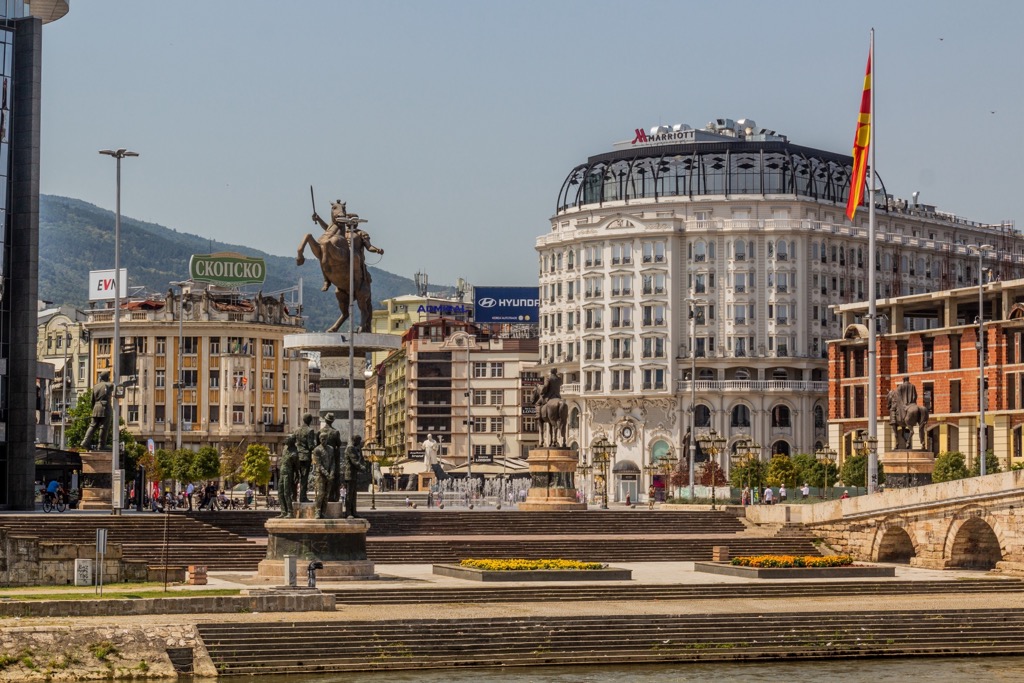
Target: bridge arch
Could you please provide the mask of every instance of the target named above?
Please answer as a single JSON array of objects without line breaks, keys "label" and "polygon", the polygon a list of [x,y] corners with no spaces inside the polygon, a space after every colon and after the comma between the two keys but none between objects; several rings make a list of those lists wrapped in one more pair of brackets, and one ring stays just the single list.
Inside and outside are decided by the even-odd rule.
[{"label": "bridge arch", "polygon": [[907,564],[918,554],[910,533],[900,524],[885,525],[880,529],[876,539],[876,546],[872,555],[874,561]]},{"label": "bridge arch", "polygon": [[961,511],[956,515],[948,529],[943,557],[946,567],[976,569],[993,569],[998,562],[1002,561],[1004,556],[999,525],[980,508],[972,507]]}]

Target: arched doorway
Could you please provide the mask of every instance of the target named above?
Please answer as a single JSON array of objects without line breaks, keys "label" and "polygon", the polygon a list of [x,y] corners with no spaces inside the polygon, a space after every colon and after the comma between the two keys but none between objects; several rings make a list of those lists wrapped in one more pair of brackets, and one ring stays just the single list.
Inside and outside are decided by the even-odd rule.
[{"label": "arched doorway", "polygon": [[916,557],[916,552],[908,532],[900,527],[890,527],[883,531],[879,544],[877,558],[877,562],[887,562],[909,564],[911,558]]},{"label": "arched doorway", "polygon": [[[650,446],[650,464],[658,467],[652,472],[649,486],[654,486],[654,499],[659,502],[663,502],[668,498],[670,471],[669,462],[672,458],[671,447],[669,443],[662,439],[658,439]],[[644,493],[650,493],[648,488]],[[634,496],[631,501],[637,501]]]},{"label": "arched doorway", "polygon": [[615,464],[612,470],[612,474],[614,478],[615,488],[612,494],[615,500],[625,502],[627,495],[632,504],[637,502],[638,484],[641,470],[637,464],[631,460],[621,460]]},{"label": "arched doorway", "polygon": [[784,440],[780,440],[773,443],[771,449],[772,455],[781,455],[790,456],[791,452],[790,444]]},{"label": "arched doorway", "polygon": [[951,567],[988,570],[994,568],[997,562],[1003,560],[1000,545],[995,533],[985,520],[975,517],[966,521],[957,531],[951,546],[949,561]]}]

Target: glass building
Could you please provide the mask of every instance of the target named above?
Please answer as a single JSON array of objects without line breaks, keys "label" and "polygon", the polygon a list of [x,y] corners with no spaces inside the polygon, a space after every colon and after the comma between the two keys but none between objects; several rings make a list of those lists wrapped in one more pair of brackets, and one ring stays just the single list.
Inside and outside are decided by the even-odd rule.
[{"label": "glass building", "polygon": [[36,371],[39,197],[42,30],[43,24],[59,19],[69,11],[68,0],[0,0],[0,214],[3,218],[2,257],[0,271],[0,509],[31,509],[34,505],[34,475],[36,426],[43,413],[36,387]]}]

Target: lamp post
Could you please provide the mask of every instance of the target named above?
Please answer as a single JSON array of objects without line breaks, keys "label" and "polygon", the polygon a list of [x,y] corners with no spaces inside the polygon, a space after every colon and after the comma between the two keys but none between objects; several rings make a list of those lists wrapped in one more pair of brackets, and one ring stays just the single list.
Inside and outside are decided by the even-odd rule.
[{"label": "lamp post", "polygon": [[837,450],[827,446],[823,446],[815,452],[816,459],[823,464],[823,484],[822,491],[824,499],[828,500],[827,489],[828,474],[830,463],[837,457]]},{"label": "lamp post", "polygon": [[980,453],[979,470],[981,476],[985,476],[987,472],[987,430],[985,420],[985,412],[986,396],[984,327],[985,321],[983,288],[984,289],[983,255],[985,251],[993,249],[991,245],[986,244],[976,247],[968,246],[969,253],[976,253],[978,257],[978,301],[979,305],[978,318],[978,337],[976,345],[978,353],[979,375],[979,449]]},{"label": "lamp post", "polygon": [[[662,468],[660,463],[651,461],[650,463],[643,466],[643,470],[650,480],[648,490],[652,489],[654,485],[654,477]],[[654,501],[654,496],[653,491],[649,497],[648,505],[652,508]]]},{"label": "lamp post", "polygon": [[689,500],[692,504],[694,497],[694,472],[696,452],[696,431],[695,418],[696,396],[696,350],[695,346],[696,334],[696,323],[695,306],[704,300],[688,296],[683,302],[690,304],[688,308],[690,321],[690,355],[691,359],[690,396],[690,432],[691,436],[687,456],[689,460],[688,468],[689,480]]},{"label": "lamp post", "polygon": [[699,438],[701,448],[710,455],[711,471],[711,509],[716,511],[716,479],[718,463],[717,457],[723,448],[726,442],[725,438],[717,433],[713,428]]},{"label": "lamp post", "polygon": [[373,475],[375,467],[385,453],[385,449],[379,445],[374,441],[364,446],[363,451],[366,457],[371,463],[371,476],[370,480],[371,502],[371,510],[376,510],[375,503],[375,494],[376,484]]},{"label": "lamp post", "polygon": [[178,406],[176,423],[176,449],[180,450],[182,446],[183,398],[184,377],[183,370],[183,354],[184,286],[189,282],[183,281],[168,283],[179,288],[179,297],[177,314],[179,323],[178,329],[177,378],[175,384]]},{"label": "lamp post", "polygon": [[608,476],[609,464],[613,457],[617,449],[617,445],[608,441],[605,437],[593,446],[593,455],[595,466],[598,466],[601,470],[603,482],[603,489],[601,509],[608,509]]},{"label": "lamp post", "polygon": [[114,358],[112,376],[114,387],[114,399],[111,406],[112,410],[112,514],[120,514],[120,507],[123,485],[118,484],[121,490],[114,492],[114,486],[118,479],[117,473],[120,468],[119,399],[117,395],[120,383],[120,293],[121,285],[120,276],[121,166],[121,159],[140,156],[136,152],[122,148],[115,150],[99,150],[100,154],[110,156],[116,159],[116,189],[114,283],[114,326],[111,353]]},{"label": "lamp post", "polygon": [[[746,456],[744,460],[747,467],[747,488],[750,489],[753,483],[752,474],[752,461],[760,461],[760,455],[762,448],[760,444],[748,437],[742,442],[737,444],[737,452],[743,451]],[[753,490],[751,490],[750,504],[753,504]],[[759,482],[757,482],[758,486],[759,489]]]},{"label": "lamp post", "polygon": [[62,374],[62,399],[61,422],[61,437],[60,446],[61,450],[66,450],[66,435],[67,395],[68,373],[67,363],[68,361],[68,348],[70,340],[68,333],[69,322],[60,322],[63,329],[64,341],[64,362]]}]

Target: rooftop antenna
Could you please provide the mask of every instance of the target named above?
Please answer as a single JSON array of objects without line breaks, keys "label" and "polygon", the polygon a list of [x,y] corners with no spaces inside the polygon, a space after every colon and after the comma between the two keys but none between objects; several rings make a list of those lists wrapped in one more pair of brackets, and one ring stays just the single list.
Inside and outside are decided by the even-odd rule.
[{"label": "rooftop antenna", "polygon": [[428,275],[422,271],[418,271],[414,277],[418,294],[418,295],[426,298],[428,289]]}]

